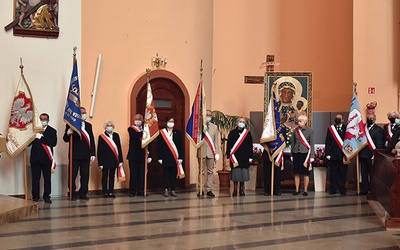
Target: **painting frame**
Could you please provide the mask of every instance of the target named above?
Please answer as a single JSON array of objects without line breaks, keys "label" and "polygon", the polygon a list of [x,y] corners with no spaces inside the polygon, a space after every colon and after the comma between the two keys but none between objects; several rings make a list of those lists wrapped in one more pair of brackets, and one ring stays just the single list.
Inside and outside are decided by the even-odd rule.
[{"label": "painting frame", "polygon": [[[291,106],[296,111],[300,111],[295,114],[291,114],[294,115],[291,121],[285,121],[283,122],[287,128],[292,131],[298,125],[294,125],[296,121],[297,115],[303,114],[307,116],[308,120],[307,124],[311,129],[312,125],[312,72],[277,72],[273,71],[271,72],[266,72],[264,79],[264,113],[267,112],[273,84],[276,82],[281,85],[286,85],[297,86],[295,89],[300,88],[299,85],[301,86],[301,91],[296,91],[299,93],[295,93],[293,99],[289,100],[292,105],[293,101],[297,101],[296,106],[299,102],[299,104],[304,103],[301,108]],[[279,89],[277,85],[276,91],[277,95],[277,98],[280,102]],[[290,81],[288,84],[285,84],[286,80]],[[293,85],[290,83],[293,82]]]},{"label": "painting frame", "polygon": [[59,0],[14,0],[14,7],[13,12],[14,20],[12,24],[14,36],[33,37],[48,38],[58,38],[60,30],[58,25],[59,9]]}]

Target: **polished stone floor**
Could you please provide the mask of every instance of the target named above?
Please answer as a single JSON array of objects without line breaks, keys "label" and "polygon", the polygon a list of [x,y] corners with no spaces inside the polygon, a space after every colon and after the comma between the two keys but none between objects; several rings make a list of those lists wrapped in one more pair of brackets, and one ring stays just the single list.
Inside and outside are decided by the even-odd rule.
[{"label": "polished stone floor", "polygon": [[179,249],[353,249],[398,249],[400,242],[400,230],[385,230],[379,217],[364,196],[360,197],[350,190],[347,196],[331,196],[323,192],[310,192],[308,197],[292,196],[290,189],[281,196],[264,197],[261,190],[246,192],[246,196],[232,198],[228,190],[215,189],[216,197],[199,199],[195,191],[179,192],[177,198],[172,197],[164,198],[161,193],[151,193],[147,198],[139,197],[131,197],[121,193],[114,199],[91,195],[89,201],[80,200],[70,201],[65,198],[53,198],[53,203],[49,205],[39,200],[39,212],[14,222],[0,225],[0,249]]}]

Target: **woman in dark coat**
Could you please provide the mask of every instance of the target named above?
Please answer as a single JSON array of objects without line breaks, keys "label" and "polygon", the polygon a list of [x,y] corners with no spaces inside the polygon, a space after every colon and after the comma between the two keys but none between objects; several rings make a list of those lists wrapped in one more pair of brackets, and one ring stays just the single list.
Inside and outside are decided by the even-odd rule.
[{"label": "woman in dark coat", "polygon": [[[115,127],[114,121],[107,120],[104,125],[105,132],[99,135],[98,142],[98,149],[97,153],[98,159],[98,163],[99,167],[102,171],[102,189],[104,198],[110,197],[115,198],[114,191],[114,186],[115,174],[116,170],[119,166],[122,167],[123,162],[123,158],[121,146],[120,139],[119,135],[113,131]],[[108,188],[107,185],[107,180],[108,182]]]},{"label": "woman in dark coat", "polygon": [[253,146],[252,137],[250,131],[245,128],[245,118],[241,117],[237,121],[237,128],[231,131],[228,136],[227,147],[226,155],[229,157],[232,168],[230,175],[230,179],[234,182],[234,188],[232,196],[237,196],[237,185],[240,181],[240,195],[243,196],[245,195],[244,190],[244,181],[248,181],[250,179],[249,174],[249,169],[252,156],[252,152]]},{"label": "woman in dark coat", "polygon": [[157,145],[158,162],[163,166],[164,188],[164,197],[168,197],[169,193],[168,189],[171,188],[171,196],[175,197],[177,196],[175,190],[176,182],[176,178],[184,178],[184,173],[178,170],[179,167],[182,171],[183,153],[183,149],[182,136],[180,131],[174,129],[174,117],[168,117],[166,121],[167,125],[165,129],[160,130],[160,135],[158,136]]}]

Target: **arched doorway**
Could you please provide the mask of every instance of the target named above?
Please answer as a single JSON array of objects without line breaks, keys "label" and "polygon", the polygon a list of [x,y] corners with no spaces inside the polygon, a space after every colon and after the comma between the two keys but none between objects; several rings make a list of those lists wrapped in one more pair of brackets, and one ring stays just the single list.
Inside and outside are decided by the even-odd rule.
[{"label": "arched doorway", "polygon": [[[171,72],[163,70],[153,70],[150,75],[150,82],[152,90],[155,107],[159,121],[159,129],[165,128],[167,116],[173,116],[175,119],[175,128],[181,132],[184,139],[183,143],[185,152],[184,161],[185,178],[177,181],[177,187],[182,188],[188,188],[190,185],[190,177],[189,144],[186,139],[185,132],[186,122],[188,116],[189,98],[186,88],[181,80]],[[132,90],[130,100],[131,108],[130,119],[132,125],[134,123],[133,118],[136,113],[139,113],[143,115],[145,109],[147,89],[146,87],[147,75],[145,74],[136,81]],[[162,180],[163,171],[162,167],[157,160],[157,138],[149,146],[152,154],[153,160],[148,166],[148,189],[152,190],[161,189],[163,188],[163,178]]]}]

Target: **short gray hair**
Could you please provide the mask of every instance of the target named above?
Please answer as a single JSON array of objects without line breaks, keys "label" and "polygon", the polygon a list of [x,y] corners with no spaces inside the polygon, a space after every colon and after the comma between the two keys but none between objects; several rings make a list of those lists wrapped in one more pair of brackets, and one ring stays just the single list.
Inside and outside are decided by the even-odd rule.
[{"label": "short gray hair", "polygon": [[115,124],[112,120],[108,119],[107,119],[104,124],[103,127],[105,130],[106,128],[108,123],[111,123],[113,128],[115,128]]}]

